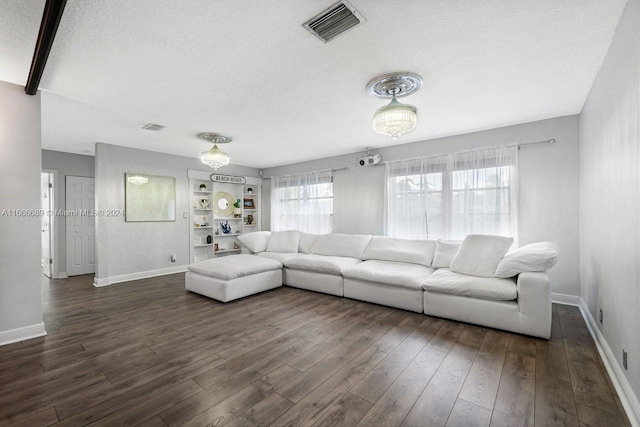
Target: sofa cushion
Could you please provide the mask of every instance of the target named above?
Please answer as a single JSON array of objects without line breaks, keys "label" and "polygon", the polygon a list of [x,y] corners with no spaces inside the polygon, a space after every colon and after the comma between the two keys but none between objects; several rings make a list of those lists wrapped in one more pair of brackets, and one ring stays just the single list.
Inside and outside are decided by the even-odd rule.
[{"label": "sofa cushion", "polygon": [[311,249],[311,253],[319,255],[349,257],[361,259],[364,251],[371,239],[371,235],[327,234],[318,236]]},{"label": "sofa cushion", "polygon": [[492,278],[486,278],[461,274],[453,272],[448,269],[439,269],[427,278],[423,288],[425,291],[450,294],[469,297],[484,299],[506,301],[511,301],[517,299],[517,288],[516,281],[512,279]]},{"label": "sofa cushion", "polygon": [[312,254],[308,254],[303,256],[292,258],[285,262],[285,266],[288,268],[300,270],[311,271],[336,275],[341,275],[343,270],[349,267],[351,267],[362,262],[361,260],[357,258],[337,256],[327,256]]},{"label": "sofa cushion", "polygon": [[290,253],[294,253],[298,252],[298,249],[300,237],[300,232],[296,230],[289,230],[287,231],[279,231],[271,232],[271,235],[269,239],[269,243],[266,250],[270,252]]},{"label": "sofa cushion", "polygon": [[342,271],[343,277],[385,284],[395,285],[408,288],[416,289],[420,289],[427,279],[434,271],[434,269],[413,263],[408,263],[389,261],[373,260],[369,260],[348,268]]},{"label": "sofa cushion", "polygon": [[275,260],[283,264],[283,265],[289,260],[298,257],[306,255],[302,253],[288,253],[272,252],[264,251],[266,252],[261,252],[254,255]]},{"label": "sofa cushion", "polygon": [[513,277],[523,272],[536,272],[545,271],[554,266],[557,262],[558,250],[558,245],[554,242],[540,242],[538,243],[528,244],[506,254],[498,264],[495,274],[496,277],[503,278]]},{"label": "sofa cushion", "polygon": [[490,235],[471,234],[466,236],[458,252],[451,262],[450,269],[454,272],[473,276],[486,277],[495,277],[497,265],[507,252],[513,243],[513,238],[500,236]]},{"label": "sofa cushion", "polygon": [[283,268],[282,264],[274,260],[248,254],[239,254],[218,258],[213,258],[192,264],[188,266],[188,270],[195,273],[216,278],[227,281],[240,277]]},{"label": "sofa cushion", "polygon": [[298,252],[305,253],[311,253],[311,249],[313,245],[318,237],[318,235],[309,233],[301,232],[300,234],[300,238]]},{"label": "sofa cushion", "polygon": [[435,250],[436,242],[428,240],[412,240],[378,236],[373,236],[363,254],[363,259],[368,260],[373,260],[392,261],[418,264],[429,267],[432,263]]},{"label": "sofa cushion", "polygon": [[447,241],[438,239],[436,245],[433,261],[431,266],[434,268],[449,268],[452,260],[457,253],[462,243],[461,241]]},{"label": "sofa cushion", "polygon": [[238,236],[238,240],[248,249],[252,252],[256,253],[261,252],[266,250],[268,245],[271,232],[267,231],[260,231],[258,232],[254,232],[243,234]]}]

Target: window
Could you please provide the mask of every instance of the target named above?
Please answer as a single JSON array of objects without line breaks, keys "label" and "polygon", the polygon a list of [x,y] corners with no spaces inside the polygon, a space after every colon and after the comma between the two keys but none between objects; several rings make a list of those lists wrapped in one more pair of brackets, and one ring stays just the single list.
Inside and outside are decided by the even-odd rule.
[{"label": "window", "polygon": [[320,234],[331,233],[333,228],[333,187],[331,171],[324,171],[276,177],[272,177],[271,206],[271,230],[275,231],[286,230],[298,230],[311,233]]},{"label": "window", "polygon": [[472,233],[505,235],[517,238],[517,184],[516,179],[517,147],[468,152],[436,157],[395,161],[386,164],[386,235],[406,238],[453,239],[459,240]]}]

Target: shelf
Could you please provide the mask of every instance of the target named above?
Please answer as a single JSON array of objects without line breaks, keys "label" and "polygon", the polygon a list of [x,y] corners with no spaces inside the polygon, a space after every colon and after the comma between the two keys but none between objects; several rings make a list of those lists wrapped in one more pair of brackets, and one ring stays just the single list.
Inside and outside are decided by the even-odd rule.
[{"label": "shelf", "polygon": [[258,210],[256,209],[244,209],[244,212],[255,212]]},{"label": "shelf", "polygon": [[213,243],[209,244],[205,244],[207,243],[203,244],[197,244],[193,245],[195,247],[193,248],[198,248],[209,247],[213,246]]},{"label": "shelf", "polygon": [[210,209],[206,208],[208,209],[196,208],[194,206],[193,210],[196,211],[213,211],[213,209]]},{"label": "shelf", "polygon": [[198,190],[193,192],[195,194],[209,195],[213,194],[213,191],[202,191]]},{"label": "shelf", "polygon": [[256,224],[244,224],[244,227],[255,227],[258,225]]},{"label": "shelf", "polygon": [[242,220],[242,218],[238,218],[224,217],[220,217],[214,216],[214,220],[218,220],[233,221]]},{"label": "shelf", "polygon": [[248,196],[252,197],[257,195],[254,193],[244,193],[244,196]]},{"label": "shelf", "polygon": [[194,229],[211,229],[214,227],[210,226],[201,226],[195,227],[194,225]]},{"label": "shelf", "polygon": [[214,236],[214,238],[223,237],[231,237],[240,235],[243,233],[231,233],[227,234],[219,234]]}]

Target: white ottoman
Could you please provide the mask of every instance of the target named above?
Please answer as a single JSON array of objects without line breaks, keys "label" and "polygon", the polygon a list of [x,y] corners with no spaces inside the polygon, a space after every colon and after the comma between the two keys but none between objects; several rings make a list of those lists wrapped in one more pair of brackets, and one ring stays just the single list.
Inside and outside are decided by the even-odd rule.
[{"label": "white ottoman", "polygon": [[214,258],[192,264],[188,267],[188,271],[185,276],[185,286],[187,290],[221,301],[226,302],[282,286],[282,264],[275,260],[247,254],[237,254],[218,258]]}]

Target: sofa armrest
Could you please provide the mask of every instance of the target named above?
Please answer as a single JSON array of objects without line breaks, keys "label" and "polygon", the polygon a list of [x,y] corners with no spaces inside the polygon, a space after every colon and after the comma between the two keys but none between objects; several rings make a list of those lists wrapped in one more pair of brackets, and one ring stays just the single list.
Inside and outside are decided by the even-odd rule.
[{"label": "sofa armrest", "polygon": [[518,303],[520,312],[525,315],[543,316],[551,318],[551,300],[550,283],[548,273],[546,272],[525,272],[518,275],[517,281]]}]

